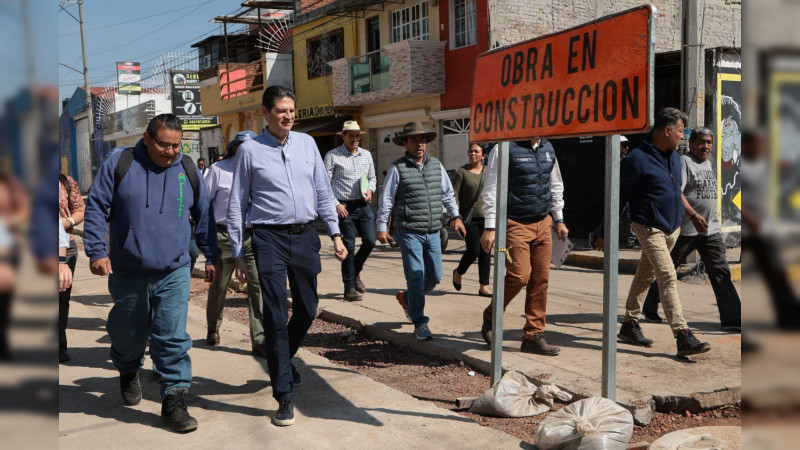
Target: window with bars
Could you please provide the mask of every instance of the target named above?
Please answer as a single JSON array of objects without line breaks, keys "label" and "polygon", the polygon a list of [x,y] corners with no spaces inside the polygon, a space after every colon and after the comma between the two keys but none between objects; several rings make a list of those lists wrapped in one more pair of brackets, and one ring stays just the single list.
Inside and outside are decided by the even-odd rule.
[{"label": "window with bars", "polygon": [[332,70],[327,63],[344,57],[344,49],[343,27],[306,40],[307,63],[307,76],[310,79],[330,74]]},{"label": "window with bars", "polygon": [[459,48],[476,44],[476,0],[452,0],[453,8],[454,30],[453,44],[452,48]]},{"label": "window with bars", "polygon": [[470,125],[470,118],[462,118],[464,119],[444,120],[442,122],[442,135],[449,135],[468,134]]},{"label": "window with bars", "polygon": [[408,40],[429,40],[428,11],[428,2],[424,1],[414,5],[392,12],[391,16],[392,32],[392,43]]}]

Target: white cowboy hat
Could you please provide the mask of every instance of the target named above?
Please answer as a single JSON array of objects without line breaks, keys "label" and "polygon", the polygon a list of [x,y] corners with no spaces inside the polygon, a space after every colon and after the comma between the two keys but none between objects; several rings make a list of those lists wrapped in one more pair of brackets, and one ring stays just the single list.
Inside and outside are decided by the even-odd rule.
[{"label": "white cowboy hat", "polygon": [[342,133],[353,131],[358,132],[361,134],[367,133],[366,132],[361,130],[357,122],[352,120],[349,120],[344,122],[342,131],[341,131],[336,134],[340,135],[344,134]]}]

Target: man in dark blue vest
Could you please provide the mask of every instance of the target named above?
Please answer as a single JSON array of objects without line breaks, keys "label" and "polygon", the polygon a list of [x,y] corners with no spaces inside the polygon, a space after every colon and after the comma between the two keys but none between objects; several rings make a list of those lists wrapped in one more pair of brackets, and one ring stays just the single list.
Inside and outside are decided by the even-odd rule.
[{"label": "man in dark blue vest", "polygon": [[[522,352],[553,356],[557,355],[561,349],[546,342],[544,335],[549,270],[552,254],[552,227],[560,239],[566,239],[569,232],[563,220],[563,182],[552,144],[545,140],[535,139],[528,142],[512,142],[509,149],[507,225],[506,246],[509,258],[506,267],[504,309],[525,286],[526,294],[524,335],[521,347]],[[499,149],[496,145],[490,153],[487,173],[482,197],[484,204],[485,230],[481,238],[481,245],[488,254],[495,244],[497,163]],[[484,312],[481,335],[490,346],[493,338],[491,334],[492,308],[491,303]]]},{"label": "man in dark blue vest", "polygon": [[387,225],[390,213],[394,213],[394,223],[397,227],[394,236],[400,246],[407,286],[407,291],[397,291],[396,298],[415,327],[414,336],[420,340],[431,340],[432,335],[427,325],[429,318],[424,315],[425,294],[433,289],[442,278],[442,265],[440,235],[444,207],[452,218],[451,228],[465,235],[466,231],[459,214],[452,185],[440,161],[426,154],[426,144],[436,138],[436,133],[426,131],[419,122],[411,122],[404,125],[402,134],[393,139],[394,144],[405,147],[406,154],[392,163],[387,173],[384,188],[380,198],[377,222],[377,238],[382,243],[387,243],[389,236]]}]

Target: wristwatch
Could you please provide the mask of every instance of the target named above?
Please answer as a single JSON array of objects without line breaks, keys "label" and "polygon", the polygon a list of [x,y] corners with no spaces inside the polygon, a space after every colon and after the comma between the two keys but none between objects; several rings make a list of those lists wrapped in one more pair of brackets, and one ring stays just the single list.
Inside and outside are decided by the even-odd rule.
[{"label": "wristwatch", "polygon": [[340,233],[336,233],[330,236],[332,240],[335,240],[336,237],[342,238],[342,234]]},{"label": "wristwatch", "polygon": [[690,214],[689,215],[690,218],[695,216],[699,214],[696,211]]},{"label": "wristwatch", "polygon": [[58,259],[58,263],[61,264],[67,264],[68,262],[68,258],[65,256],[61,256],[59,255]]}]

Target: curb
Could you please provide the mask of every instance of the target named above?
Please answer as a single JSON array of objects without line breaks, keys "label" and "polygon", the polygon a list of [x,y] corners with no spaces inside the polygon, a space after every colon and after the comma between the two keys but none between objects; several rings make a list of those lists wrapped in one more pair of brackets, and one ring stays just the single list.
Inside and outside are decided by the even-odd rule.
[{"label": "curb", "polygon": [[[603,270],[604,266],[604,258],[601,256],[597,256],[578,253],[570,253],[564,263],[565,265],[591,269]],[[635,274],[640,259],[633,259],[627,258],[625,259],[619,259],[619,273],[626,274]]]},{"label": "curb", "polygon": [[[688,411],[696,413],[715,408],[736,403],[741,401],[741,387],[733,387],[710,392],[701,392],[680,396],[667,396],[647,395],[639,399],[625,403],[616,402],[631,412],[636,425],[648,425],[656,412],[682,412]],[[377,338],[386,340],[398,345],[405,345],[418,352],[436,357],[459,361],[469,365],[484,373],[491,373],[492,368],[490,362],[479,359],[450,348],[444,347],[432,342],[415,340],[409,333],[401,333],[391,329],[365,324],[359,320],[323,309],[319,309],[317,317],[325,320],[343,325],[359,331],[363,331]],[[584,392],[580,392],[561,386],[557,386],[573,396],[573,400],[579,400],[591,396]],[[548,379],[539,379],[526,375],[537,385],[549,383]],[[515,369],[512,367],[503,365],[503,372]]]}]

